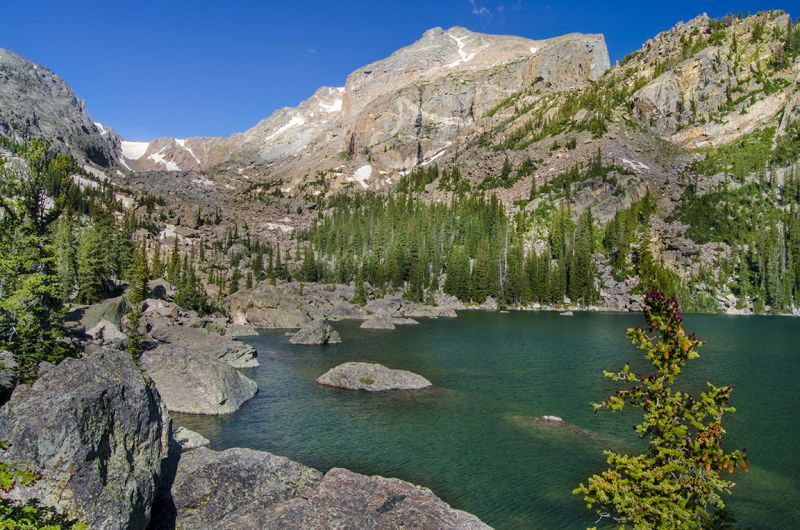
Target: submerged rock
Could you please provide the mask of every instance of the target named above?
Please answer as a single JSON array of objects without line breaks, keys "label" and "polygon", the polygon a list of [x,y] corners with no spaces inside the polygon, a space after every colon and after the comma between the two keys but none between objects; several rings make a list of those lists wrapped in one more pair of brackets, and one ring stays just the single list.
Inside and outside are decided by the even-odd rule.
[{"label": "submerged rock", "polygon": [[183,347],[201,355],[224,362],[236,368],[245,368],[258,366],[257,352],[252,346],[229,338],[205,332],[200,329],[179,325],[157,327],[151,331],[152,337],[159,341]]},{"label": "submerged rock", "polygon": [[172,495],[178,528],[238,529],[329,528],[386,528],[489,529],[477,517],[449,506],[428,489],[396,479],[362,475],[338,468],[331,469],[324,477],[320,472],[287,459],[267,453],[245,449],[231,449],[221,452],[200,448],[183,455],[178,465]]},{"label": "submerged rock", "polygon": [[572,316],[574,315],[573,311],[569,310],[567,311],[566,311],[559,313],[561,317],[562,316]]},{"label": "submerged rock", "polygon": [[207,446],[211,443],[208,439],[198,433],[181,426],[180,427],[175,428],[173,434],[173,438],[184,452],[185,451]]},{"label": "submerged rock", "polygon": [[151,509],[161,477],[161,460],[166,457],[171,421],[152,380],[142,373],[128,354],[116,349],[104,348],[81,359],[68,359],[42,373],[33,385],[20,385],[0,411],[0,439],[10,442],[9,448],[0,454],[3,461],[20,463],[42,474],[42,478],[29,487],[17,487],[8,494],[18,500],[39,499],[41,503],[63,510],[94,528],[114,529],[145,528],[148,524]]},{"label": "submerged rock", "polygon": [[361,324],[360,328],[365,329],[372,329],[393,330],[395,329],[395,325],[392,318],[387,316],[375,316],[366,320]]},{"label": "submerged rock", "polygon": [[323,320],[315,320],[303,327],[288,341],[293,344],[314,345],[332,344],[341,342],[341,338],[338,332],[327,322]]},{"label": "submerged rock", "polygon": [[171,411],[196,414],[219,415],[231,413],[239,409],[243,403],[252,398],[258,392],[256,383],[239,372],[228,364],[206,355],[198,354],[184,347],[172,344],[159,344],[156,348],[143,352],[141,359],[141,365],[154,381],[167,407]]},{"label": "submerged rock", "polygon": [[379,364],[356,362],[348,362],[335,367],[318,378],[316,382],[323,385],[355,390],[364,390],[374,392],[392,390],[411,390],[429,387],[433,384],[422,376],[408,371],[391,369]]}]

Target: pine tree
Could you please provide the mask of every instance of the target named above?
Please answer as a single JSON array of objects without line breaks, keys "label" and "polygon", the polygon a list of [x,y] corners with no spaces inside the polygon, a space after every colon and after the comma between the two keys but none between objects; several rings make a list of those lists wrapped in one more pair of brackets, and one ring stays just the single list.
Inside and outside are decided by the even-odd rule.
[{"label": "pine tree", "polygon": [[22,151],[27,170],[20,171],[6,167],[0,158],[0,206],[3,214],[0,219],[0,348],[12,352],[17,363],[15,382],[27,383],[35,379],[39,363],[44,360],[56,363],[72,353],[68,345],[60,339],[63,335],[61,288],[55,270],[49,228],[61,215],[61,197],[49,197],[48,187],[68,189],[67,171],[52,169],[53,158],[49,150],[49,144],[33,140]]},{"label": "pine tree", "polygon": [[76,246],[73,237],[73,226],[71,220],[65,217],[59,222],[55,239],[56,267],[60,292],[60,296],[62,300],[68,301],[76,286],[78,276],[77,267],[77,259]]},{"label": "pine tree", "polygon": [[175,235],[174,243],[167,268],[167,279],[171,284],[175,285],[179,282],[180,276],[180,258],[178,244],[178,237]]},{"label": "pine tree", "polygon": [[130,284],[127,295],[127,299],[132,306],[137,306],[143,302],[148,296],[148,284],[150,277],[150,271],[147,262],[146,242],[143,240],[134,253],[133,260],[127,274],[127,278]]},{"label": "pine tree", "polygon": [[100,234],[94,226],[85,227],[80,237],[77,256],[79,287],[77,297],[79,301],[90,304],[101,300],[108,291],[107,287],[110,279],[110,273],[108,264],[106,260],[107,255],[103,248]]},{"label": "pine tree", "polygon": [[151,277],[155,279],[163,277],[164,271],[164,266],[162,262],[160,248],[161,247],[160,243],[157,239],[154,243],[154,247],[153,254],[151,259],[150,272]]}]

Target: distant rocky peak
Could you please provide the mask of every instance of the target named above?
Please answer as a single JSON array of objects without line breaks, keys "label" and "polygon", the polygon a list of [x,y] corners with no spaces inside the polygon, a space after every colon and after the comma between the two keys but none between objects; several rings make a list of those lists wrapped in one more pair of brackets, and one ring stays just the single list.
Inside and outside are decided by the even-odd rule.
[{"label": "distant rocky peak", "polygon": [[0,134],[16,141],[26,141],[37,136],[50,140],[55,149],[67,152],[84,162],[90,162],[101,167],[110,167],[114,162],[119,145],[119,138],[111,128],[91,120],[86,111],[84,101],[77,98],[69,86],[55,73],[8,50],[0,49]]}]

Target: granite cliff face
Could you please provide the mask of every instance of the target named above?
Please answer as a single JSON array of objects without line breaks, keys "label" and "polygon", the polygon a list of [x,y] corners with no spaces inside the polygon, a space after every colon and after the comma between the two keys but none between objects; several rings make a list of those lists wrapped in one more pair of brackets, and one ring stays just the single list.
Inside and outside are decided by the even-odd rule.
[{"label": "granite cliff face", "polygon": [[83,100],[78,99],[69,86],[58,76],[46,68],[32,63],[8,50],[0,49],[0,134],[16,141],[25,141],[32,138],[41,137],[49,139],[57,148],[72,154],[78,159],[103,167],[109,167],[115,163],[120,146],[120,139],[110,127],[92,121],[87,114]]},{"label": "granite cliff face", "polygon": [[282,179],[288,194],[297,191],[317,172],[326,173],[339,186],[349,183],[365,188],[380,186],[398,173],[435,161],[469,138],[478,135],[489,110],[521,87],[538,81],[554,89],[569,89],[601,76],[610,66],[603,36],[575,34],[539,41],[509,36],[486,35],[455,27],[445,31],[438,27],[426,32],[419,41],[350,74],[342,88],[323,87],[297,107],[281,109],[246,132],[227,138],[158,139],[151,142],[122,142],[120,164],[136,171],[197,170],[232,167],[242,176],[267,175]]}]

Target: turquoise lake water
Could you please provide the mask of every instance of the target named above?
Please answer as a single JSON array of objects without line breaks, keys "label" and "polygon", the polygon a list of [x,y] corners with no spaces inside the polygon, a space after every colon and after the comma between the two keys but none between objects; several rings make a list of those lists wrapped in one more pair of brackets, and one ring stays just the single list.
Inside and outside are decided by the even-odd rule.
[{"label": "turquoise lake water", "polygon": [[[644,323],[640,314],[577,313],[572,318],[546,312],[462,312],[457,319],[423,320],[420,325],[399,327],[394,331],[360,330],[357,322],[334,323],[344,339],[342,344],[314,347],[290,345],[283,331],[271,331],[246,340],[258,349],[261,366],[245,372],[259,384],[259,395],[228,417],[175,416],[175,421],[210,438],[213,448],[247,447],[279,454],[324,471],[332,467],[344,467],[362,473],[399,478],[428,487],[453,506],[475,514],[495,528],[587,528],[596,519],[570,491],[586,476],[604,469],[603,447],[635,451],[639,446],[631,428],[637,416],[593,412],[589,402],[603,399],[613,387],[602,378],[602,369],[620,369],[628,361],[635,369],[645,363],[627,342],[625,328]],[[706,341],[700,358],[689,365],[681,387],[698,390],[707,379],[718,384],[736,384],[732,402],[738,411],[727,419],[727,449],[746,447],[751,461],[751,472],[734,474],[737,485],[727,504],[741,527],[779,529],[797,527],[800,516],[800,425],[796,419],[800,408],[800,320],[788,317],[687,315],[685,327]],[[322,387],[313,380],[330,368],[345,361],[369,361],[416,372],[430,379],[436,388],[416,392],[372,394]],[[563,429],[525,424],[516,417],[556,415],[577,428]]]}]

